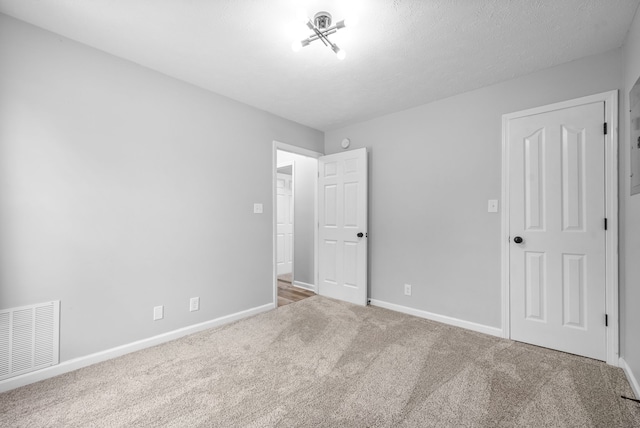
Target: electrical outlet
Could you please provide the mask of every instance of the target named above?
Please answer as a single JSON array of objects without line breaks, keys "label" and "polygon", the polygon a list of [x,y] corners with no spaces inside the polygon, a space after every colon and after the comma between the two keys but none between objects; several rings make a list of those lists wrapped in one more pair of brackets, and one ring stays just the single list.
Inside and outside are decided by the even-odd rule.
[{"label": "electrical outlet", "polygon": [[411,296],[412,292],[412,288],[411,284],[404,284],[404,294],[408,296]]},{"label": "electrical outlet", "polygon": [[158,320],[163,319],[163,306],[155,306],[153,310],[153,319],[154,321]]},{"label": "electrical outlet", "polygon": [[199,297],[194,297],[190,299],[190,305],[189,309],[191,312],[200,310],[199,309]]}]

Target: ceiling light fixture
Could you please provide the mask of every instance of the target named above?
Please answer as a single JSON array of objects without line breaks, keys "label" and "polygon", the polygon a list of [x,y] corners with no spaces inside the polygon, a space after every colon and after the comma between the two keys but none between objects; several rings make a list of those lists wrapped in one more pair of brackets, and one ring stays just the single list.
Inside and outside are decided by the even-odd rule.
[{"label": "ceiling light fixture", "polygon": [[332,16],[327,12],[317,12],[313,20],[305,17],[307,27],[315,33],[302,41],[293,41],[292,48],[295,53],[303,47],[307,46],[312,42],[316,40],[322,41],[325,46],[330,47],[337,57],[337,58],[341,60],[345,58],[345,51],[341,49],[334,43],[329,40],[328,36],[347,26],[347,20],[338,21],[334,26],[331,26],[332,22]]}]

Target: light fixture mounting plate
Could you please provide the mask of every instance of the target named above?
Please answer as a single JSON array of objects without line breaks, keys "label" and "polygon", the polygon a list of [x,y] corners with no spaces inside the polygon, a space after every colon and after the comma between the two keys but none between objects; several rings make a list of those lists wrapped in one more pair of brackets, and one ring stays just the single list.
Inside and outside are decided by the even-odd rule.
[{"label": "light fixture mounting plate", "polygon": [[320,30],[324,30],[330,27],[332,22],[332,17],[330,13],[323,11],[316,13],[314,17],[314,23],[316,27]]}]

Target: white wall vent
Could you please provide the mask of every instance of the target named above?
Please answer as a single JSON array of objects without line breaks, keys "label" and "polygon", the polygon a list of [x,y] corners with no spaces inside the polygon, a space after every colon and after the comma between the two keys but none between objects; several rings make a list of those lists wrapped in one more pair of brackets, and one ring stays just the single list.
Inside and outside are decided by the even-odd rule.
[{"label": "white wall vent", "polygon": [[59,364],[59,322],[60,300],[45,303],[3,310],[0,310],[0,380],[5,379],[50,366]]}]

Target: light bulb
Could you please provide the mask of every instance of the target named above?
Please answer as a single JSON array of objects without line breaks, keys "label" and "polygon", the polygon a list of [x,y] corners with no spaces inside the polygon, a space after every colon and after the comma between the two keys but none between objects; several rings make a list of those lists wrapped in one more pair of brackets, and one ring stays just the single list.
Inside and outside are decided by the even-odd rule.
[{"label": "light bulb", "polygon": [[343,50],[341,49],[336,52],[337,57],[339,60],[343,60],[345,58],[346,54],[347,53]]},{"label": "light bulb", "polygon": [[302,47],[302,43],[300,41],[296,40],[291,45],[291,47],[294,52],[298,52]]}]

